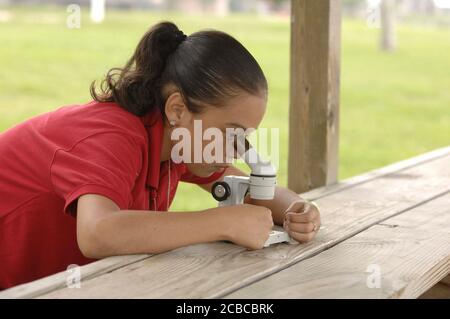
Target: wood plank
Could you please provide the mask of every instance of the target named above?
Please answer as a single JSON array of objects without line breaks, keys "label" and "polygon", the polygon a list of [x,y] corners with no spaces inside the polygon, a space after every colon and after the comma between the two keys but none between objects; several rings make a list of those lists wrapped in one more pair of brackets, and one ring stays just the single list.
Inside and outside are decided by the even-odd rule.
[{"label": "wood plank", "polygon": [[321,186],[337,182],[338,171],[339,103],[340,42],[341,18],[341,0],[298,0],[291,2],[291,72],[290,93],[288,183],[289,188],[299,193]]},{"label": "wood plank", "polygon": [[[62,288],[67,287],[67,281],[68,273],[64,271],[32,282],[32,283],[23,284],[0,292],[0,299],[25,298],[31,298]],[[103,259],[81,267],[82,271],[82,280],[86,280],[117,269],[133,263],[147,258],[152,255],[138,255],[116,256]]]},{"label": "wood plank", "polygon": [[301,194],[304,199],[315,200],[333,193],[341,191],[351,187],[354,187],[360,184],[368,182],[380,177],[395,173],[399,173],[402,171],[448,155],[450,154],[450,146],[447,146],[410,158],[387,165],[367,172],[362,174],[347,178],[335,184],[328,185],[311,190]]},{"label": "wood plank", "polygon": [[446,285],[441,282],[439,282],[434,286],[419,297],[419,299],[450,299],[450,286]]},{"label": "wood plank", "polygon": [[[225,298],[417,298],[447,275],[450,271],[450,191],[444,195],[393,218],[388,219],[320,254],[230,294]],[[379,274],[381,279],[374,279]]]},{"label": "wood plank", "polygon": [[390,217],[403,213],[450,190],[450,155],[403,171],[398,174],[390,174],[331,195],[321,198],[317,202],[321,206],[324,229],[320,231],[314,242],[298,245],[281,244],[257,251],[248,251],[235,245],[223,242],[194,245],[177,249],[163,254],[159,254],[109,273],[84,281],[80,289],[62,289],[43,295],[44,298],[121,298],[211,298],[220,297],[323,251]]},{"label": "wood plank", "polygon": [[450,275],[448,276],[441,281],[441,283],[450,287]]},{"label": "wood plank", "polygon": [[[368,172],[364,174],[349,178],[342,181],[337,184],[321,187],[300,195],[303,197],[311,200],[315,200],[328,195],[334,193],[356,186],[393,173],[402,171],[446,156],[450,154],[450,147],[445,147],[439,149],[380,168]],[[67,272],[62,272],[33,282],[15,287],[0,293],[0,298],[31,298],[66,286]],[[132,263],[146,258],[152,255],[140,255],[136,256],[117,256],[104,259],[81,267],[81,270],[84,275],[82,280],[85,280],[122,267]]]}]

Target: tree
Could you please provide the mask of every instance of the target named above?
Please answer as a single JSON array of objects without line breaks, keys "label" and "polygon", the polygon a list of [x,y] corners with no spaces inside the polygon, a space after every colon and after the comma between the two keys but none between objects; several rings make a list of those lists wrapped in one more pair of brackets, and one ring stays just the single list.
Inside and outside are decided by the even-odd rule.
[{"label": "tree", "polygon": [[380,43],[381,47],[381,50],[385,51],[390,52],[394,51],[396,46],[395,25],[395,0],[381,0],[380,14],[381,22],[381,39]]}]

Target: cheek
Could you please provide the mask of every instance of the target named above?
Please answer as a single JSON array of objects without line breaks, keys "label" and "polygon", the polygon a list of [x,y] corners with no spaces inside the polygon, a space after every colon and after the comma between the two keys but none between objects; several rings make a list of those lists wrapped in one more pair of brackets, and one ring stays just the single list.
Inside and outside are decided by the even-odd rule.
[{"label": "cheek", "polygon": [[204,141],[201,137],[196,140],[194,136],[192,134],[191,139],[190,156],[192,163],[192,169],[200,170],[205,168],[201,167],[205,164],[203,151],[204,151],[205,147],[209,142],[210,141]]},{"label": "cheek", "polygon": [[[198,132],[192,129],[190,137],[191,137],[190,143],[191,141],[190,155],[191,161],[195,164],[203,164],[207,167],[201,166],[192,169],[202,170],[206,170],[211,169],[207,165],[212,162],[217,163],[227,163],[226,156],[227,150],[231,157],[229,158],[233,158],[233,149],[227,149],[226,136],[217,127],[217,134],[221,136],[217,138],[214,136],[211,140],[209,139],[203,138],[205,133],[205,127],[203,127],[203,130],[198,137],[194,135]],[[209,158],[205,160],[205,156]]]}]

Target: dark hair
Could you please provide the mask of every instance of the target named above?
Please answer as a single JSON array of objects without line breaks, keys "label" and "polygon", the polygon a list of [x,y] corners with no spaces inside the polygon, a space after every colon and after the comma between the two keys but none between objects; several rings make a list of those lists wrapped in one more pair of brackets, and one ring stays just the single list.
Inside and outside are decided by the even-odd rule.
[{"label": "dark hair", "polygon": [[190,111],[196,113],[201,112],[203,103],[219,106],[227,99],[244,91],[254,95],[264,91],[267,95],[267,81],[258,63],[243,45],[234,38],[226,33],[214,30],[205,30],[194,33],[186,37],[174,23],[165,21],[154,25],[141,39],[133,55],[123,68],[113,68],[108,71],[100,86],[101,93],[96,92],[95,81],[91,84],[90,91],[94,100],[101,102],[115,102],[128,111],[139,116],[158,109],[162,112],[167,97],[162,96],[162,90],[165,85],[171,83],[177,87]]}]

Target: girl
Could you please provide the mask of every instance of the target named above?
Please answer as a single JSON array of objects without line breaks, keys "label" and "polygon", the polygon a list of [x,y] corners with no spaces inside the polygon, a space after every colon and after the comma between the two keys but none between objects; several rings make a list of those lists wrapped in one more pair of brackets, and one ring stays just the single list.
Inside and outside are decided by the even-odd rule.
[{"label": "girl", "polygon": [[0,134],[0,288],[4,289],[65,270],[69,264],[81,265],[112,255],[148,253],[159,253],[192,244],[226,240],[250,249],[261,249],[274,223],[283,226],[296,241],[305,242],[311,240],[320,226],[320,217],[317,207],[307,205],[295,192],[277,186],[274,200],[260,202],[247,197],[243,205],[213,208],[184,214],[168,211],[179,181],[195,183],[210,193],[212,184],[226,175],[246,175],[227,163],[175,163],[171,155],[174,144],[170,133],[176,128],[182,128],[194,135],[194,120],[201,120],[203,130],[215,127],[225,132],[226,128],[257,128],[265,113],[268,87],[264,74],[253,57],[236,39],[225,33],[211,30],[197,32],[187,37],[172,22],[162,22],[152,27],[141,39],[133,55],[123,68],[110,70],[99,88],[91,84],[92,101],[86,104],[66,106],[24,122]]}]

